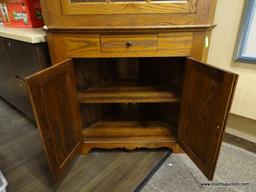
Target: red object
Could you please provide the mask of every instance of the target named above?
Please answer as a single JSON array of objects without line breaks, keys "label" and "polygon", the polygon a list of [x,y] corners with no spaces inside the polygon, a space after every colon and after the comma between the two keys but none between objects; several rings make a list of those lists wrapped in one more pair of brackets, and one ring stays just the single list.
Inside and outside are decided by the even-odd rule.
[{"label": "red object", "polygon": [[3,17],[4,25],[8,27],[32,28],[38,28],[43,26],[44,24],[41,12],[40,0],[10,0],[1,5],[1,13]]}]

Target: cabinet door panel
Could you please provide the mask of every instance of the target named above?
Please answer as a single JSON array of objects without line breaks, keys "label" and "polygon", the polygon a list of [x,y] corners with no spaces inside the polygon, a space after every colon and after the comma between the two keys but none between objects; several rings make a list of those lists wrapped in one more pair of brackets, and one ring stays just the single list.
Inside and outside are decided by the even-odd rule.
[{"label": "cabinet door panel", "polygon": [[185,14],[192,14],[196,12],[196,4],[197,0],[165,0],[167,1],[155,0],[150,1],[144,0],[87,0],[71,0],[69,1],[65,0],[61,0],[62,15],[77,15],[100,14],[135,14],[162,13]]},{"label": "cabinet door panel", "polygon": [[29,93],[37,123],[40,132],[41,138],[48,161],[51,173],[53,177],[54,181],[58,181],[63,174],[65,170],[74,158],[80,151],[82,131],[81,124],[80,115],[76,92],[72,62],[71,60],[68,60],[63,63],[58,64],[34,74],[26,79],[28,87]]},{"label": "cabinet door panel", "polygon": [[224,131],[226,121],[230,108],[238,75],[218,69],[191,59],[187,59],[182,96],[181,111],[179,125],[178,136],[180,144],[183,149],[205,175],[208,179],[212,179],[214,172],[221,144],[221,142]]}]

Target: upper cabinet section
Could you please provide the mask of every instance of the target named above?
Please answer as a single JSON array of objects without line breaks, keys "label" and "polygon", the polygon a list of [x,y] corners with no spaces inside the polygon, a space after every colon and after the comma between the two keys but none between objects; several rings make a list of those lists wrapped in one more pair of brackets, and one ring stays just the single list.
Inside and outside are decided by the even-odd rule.
[{"label": "upper cabinet section", "polygon": [[215,9],[216,0],[41,0],[41,2],[45,23],[49,29],[70,29],[72,30],[77,29],[81,30],[82,29],[89,30],[87,29],[113,30],[142,29],[163,29],[175,26],[194,26],[203,25],[207,26],[212,25],[213,17]]},{"label": "upper cabinet section", "polygon": [[60,0],[61,2],[62,13],[65,15],[77,15],[100,14],[144,14],[155,13],[159,14],[160,13],[191,14],[196,12],[196,0]]}]

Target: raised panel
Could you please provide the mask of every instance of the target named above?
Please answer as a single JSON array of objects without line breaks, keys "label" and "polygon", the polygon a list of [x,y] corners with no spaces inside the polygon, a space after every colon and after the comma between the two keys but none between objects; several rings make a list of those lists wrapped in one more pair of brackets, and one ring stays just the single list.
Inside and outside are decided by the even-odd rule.
[{"label": "raised panel", "polygon": [[173,13],[177,14],[178,13],[187,14],[196,13],[196,0],[168,0],[162,1],[154,0],[150,1],[142,0],[102,0],[61,0],[62,14],[65,15],[77,15],[100,14],[139,14],[144,13],[142,14],[149,13]]},{"label": "raised panel", "polygon": [[80,150],[82,133],[80,115],[76,94],[76,90],[74,80],[73,68],[71,60],[68,60],[63,63],[58,64],[34,74],[26,79],[31,100],[38,127],[40,132],[42,142],[47,157],[50,170],[54,180],[58,181],[65,171],[68,166]]},{"label": "raised panel", "polygon": [[180,144],[183,149],[207,177],[208,179],[212,179],[217,161],[227,117],[230,109],[237,79],[237,75],[230,72],[227,72],[188,58],[186,65],[183,89],[182,95],[181,108],[178,132],[178,136]]}]

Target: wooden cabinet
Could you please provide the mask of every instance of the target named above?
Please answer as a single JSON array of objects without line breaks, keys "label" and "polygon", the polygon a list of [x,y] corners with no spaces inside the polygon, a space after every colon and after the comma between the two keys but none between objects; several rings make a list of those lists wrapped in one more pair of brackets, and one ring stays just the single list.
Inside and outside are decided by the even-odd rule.
[{"label": "wooden cabinet", "polygon": [[[49,29],[47,34],[52,62],[52,66],[27,78],[27,83],[42,140],[52,175],[55,181],[59,180],[75,156],[85,154],[94,148],[103,148],[107,149],[120,148],[131,150],[138,148],[154,148],[167,147],[176,153],[184,151],[205,175],[208,179],[212,179],[216,165],[227,118],[238,77],[236,74],[213,67],[202,62],[207,56],[210,33],[214,25],[211,24],[215,4],[215,0],[161,1],[93,1],[73,0],[69,1],[55,0],[43,0],[42,4],[45,18]],[[114,8],[125,5],[124,9]],[[150,12],[139,13],[145,9]]]},{"label": "wooden cabinet", "polygon": [[[236,74],[224,71],[188,58],[159,58],[120,59],[116,58],[102,59],[74,60],[74,64],[71,60],[60,63],[27,78],[27,82],[41,136],[53,176],[57,180],[67,165],[75,155],[88,153],[91,148],[121,148],[132,149],[145,147],[150,148],[168,147],[175,152],[179,152],[181,147],[191,158],[208,178],[212,179],[226,120],[231,103],[237,78]],[[74,80],[73,68],[75,68],[77,81]]]}]

